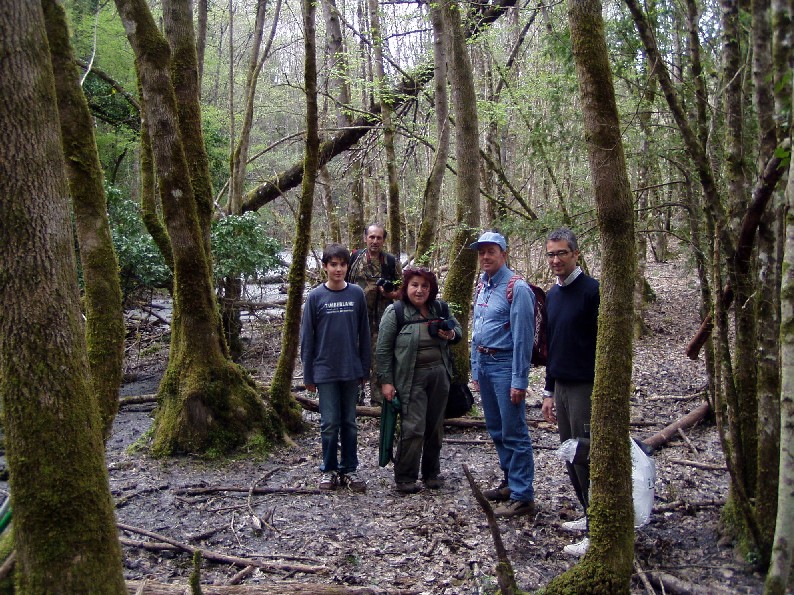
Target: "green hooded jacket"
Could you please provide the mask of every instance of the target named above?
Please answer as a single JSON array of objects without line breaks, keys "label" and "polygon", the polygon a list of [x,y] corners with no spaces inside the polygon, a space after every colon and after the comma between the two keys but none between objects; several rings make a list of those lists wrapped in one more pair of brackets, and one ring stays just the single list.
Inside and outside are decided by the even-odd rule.
[{"label": "green hooded jacket", "polygon": [[[404,317],[406,324],[397,332],[397,316],[392,305],[388,306],[380,322],[376,351],[378,378],[380,384],[394,384],[403,407],[405,407],[410,398],[420,331],[419,324],[407,324],[409,321],[422,319],[419,310],[404,300]],[[448,345],[441,349],[444,365],[449,375],[453,376],[453,361]],[[450,314],[455,326],[455,339],[451,341],[438,340],[440,344],[453,344],[462,339],[462,330],[459,322]],[[431,318],[441,318],[441,312],[438,301],[430,305]]]}]

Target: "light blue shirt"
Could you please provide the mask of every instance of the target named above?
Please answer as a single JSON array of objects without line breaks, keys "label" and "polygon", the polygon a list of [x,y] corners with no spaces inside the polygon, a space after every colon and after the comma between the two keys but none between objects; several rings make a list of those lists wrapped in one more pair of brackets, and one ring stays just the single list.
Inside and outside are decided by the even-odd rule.
[{"label": "light blue shirt", "polygon": [[476,350],[479,346],[512,353],[511,388],[526,390],[527,389],[535,329],[535,297],[525,280],[517,280],[513,287],[513,299],[511,305],[507,298],[507,286],[514,273],[504,264],[490,280],[484,272],[479,280],[483,286],[475,297],[473,316],[473,328],[471,348],[471,364],[473,380],[478,381],[478,363],[480,357],[491,357]]}]

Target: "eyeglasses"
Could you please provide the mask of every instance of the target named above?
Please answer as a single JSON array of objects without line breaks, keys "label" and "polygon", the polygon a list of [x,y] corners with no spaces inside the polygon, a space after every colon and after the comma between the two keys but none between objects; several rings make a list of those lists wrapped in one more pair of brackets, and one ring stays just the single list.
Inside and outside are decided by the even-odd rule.
[{"label": "eyeglasses", "polygon": [[548,260],[552,260],[556,257],[562,260],[572,253],[570,250],[560,250],[555,252],[546,252],[546,256]]}]

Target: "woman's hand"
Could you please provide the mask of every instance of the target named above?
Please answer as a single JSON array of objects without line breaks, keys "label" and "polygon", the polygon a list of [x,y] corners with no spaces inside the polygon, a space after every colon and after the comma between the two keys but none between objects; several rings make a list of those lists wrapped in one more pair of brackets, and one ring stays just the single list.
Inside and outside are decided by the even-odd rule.
[{"label": "woman's hand", "polygon": [[394,385],[390,384],[381,384],[381,392],[384,398],[388,401],[392,401],[396,392]]},{"label": "woman's hand", "polygon": [[452,330],[445,330],[439,331],[438,335],[441,339],[448,340],[453,340],[455,337],[455,333],[454,329]]}]

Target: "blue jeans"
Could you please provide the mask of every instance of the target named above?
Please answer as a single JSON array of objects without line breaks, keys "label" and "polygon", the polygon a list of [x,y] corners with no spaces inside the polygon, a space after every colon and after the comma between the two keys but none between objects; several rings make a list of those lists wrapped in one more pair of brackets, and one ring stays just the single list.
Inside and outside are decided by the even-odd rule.
[{"label": "blue jeans", "polygon": [[[358,466],[357,451],[357,435],[356,410],[359,380],[318,383],[321,437],[322,449],[322,463],[319,469],[324,472],[338,472],[342,474],[355,472]],[[338,462],[337,452],[341,437],[341,466]]]},{"label": "blue jeans", "polygon": [[504,351],[492,355],[480,354],[478,361],[478,378],[483,409],[487,428],[496,448],[501,468],[506,476],[513,500],[526,501],[534,500],[534,454],[526,420],[526,400],[514,405],[510,399],[510,393],[512,373],[512,352]]}]

